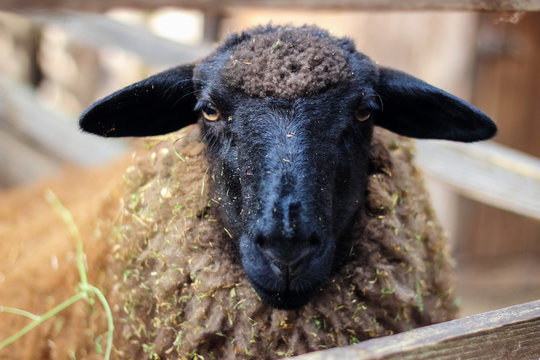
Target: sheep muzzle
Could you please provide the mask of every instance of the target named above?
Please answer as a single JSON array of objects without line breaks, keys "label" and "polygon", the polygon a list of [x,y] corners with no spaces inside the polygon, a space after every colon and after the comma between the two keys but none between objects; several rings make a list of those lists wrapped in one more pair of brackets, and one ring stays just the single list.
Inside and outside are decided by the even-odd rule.
[{"label": "sheep muzzle", "polygon": [[323,286],[329,277],[335,243],[331,238],[321,242],[314,236],[307,240],[299,239],[281,239],[281,241],[270,241],[260,236],[254,240],[244,235],[240,241],[240,250],[244,269],[251,283],[264,302],[274,307],[284,309],[293,309],[306,304]]}]

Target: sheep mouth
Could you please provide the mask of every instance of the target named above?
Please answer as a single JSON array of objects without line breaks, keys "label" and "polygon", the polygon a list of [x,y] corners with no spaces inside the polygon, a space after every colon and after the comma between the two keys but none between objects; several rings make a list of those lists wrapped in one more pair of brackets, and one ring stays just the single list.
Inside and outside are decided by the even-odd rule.
[{"label": "sheep mouth", "polygon": [[278,309],[287,310],[297,309],[305,305],[316,296],[316,294],[322,291],[329,277],[327,273],[323,271],[320,273],[314,274],[312,269],[309,276],[304,275],[296,278],[280,277],[271,276],[267,272],[265,277],[251,276],[247,276],[252,286],[264,303]]},{"label": "sheep mouth", "polygon": [[[336,243],[330,238],[314,247],[302,247],[296,250],[288,249],[281,251],[271,247],[262,247],[245,234],[240,240],[239,245],[243,268],[246,275],[253,288],[264,303],[275,308],[288,310],[295,309],[307,304],[314,296],[322,290],[330,278],[332,269],[333,257]],[[287,252],[294,254],[290,257]]]},{"label": "sheep mouth", "polygon": [[286,310],[291,310],[299,308],[307,304],[318,292],[322,291],[321,287],[322,283],[317,286],[312,285],[307,289],[297,290],[290,287],[290,285],[285,286],[278,290],[273,290],[261,285],[254,281],[248,276],[249,279],[253,287],[264,303],[277,309]]}]

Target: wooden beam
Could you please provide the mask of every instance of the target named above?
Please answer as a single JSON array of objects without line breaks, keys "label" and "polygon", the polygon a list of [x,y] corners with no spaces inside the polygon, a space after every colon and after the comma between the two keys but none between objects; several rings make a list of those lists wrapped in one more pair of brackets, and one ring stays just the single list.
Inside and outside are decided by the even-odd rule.
[{"label": "wooden beam", "polygon": [[27,8],[51,9],[56,8],[90,11],[104,11],[114,7],[122,6],[126,7],[145,8],[149,9],[164,6],[175,6],[211,10],[222,9],[234,6],[285,8],[359,10],[459,10],[504,11],[540,11],[540,4],[539,0],[398,0],[294,0],[94,0],[90,1],[84,0],[1,0],[0,9],[9,10]]},{"label": "wooden beam", "polygon": [[448,360],[453,359],[494,359],[509,360],[537,359],[540,355],[540,300],[507,308],[421,328],[391,336],[369,340],[355,345],[302,355],[294,358],[296,360],[349,360],[400,359],[405,360],[428,359]]},{"label": "wooden beam", "polygon": [[41,150],[44,154],[48,153],[50,157],[67,163],[83,165],[93,165],[105,162],[127,151],[127,144],[122,140],[105,139],[95,136],[83,133],[78,129],[77,120],[57,113],[43,105],[29,86],[0,77],[0,92],[4,117],[0,119],[2,127],[14,129],[25,137],[30,145]]},{"label": "wooden beam", "polygon": [[540,220],[540,160],[536,158],[492,142],[487,142],[471,144],[463,144],[440,141],[416,141],[418,151],[416,161],[429,177],[449,185],[459,193],[467,197],[495,207]]},{"label": "wooden beam", "polygon": [[123,23],[101,15],[67,11],[46,11],[26,10],[21,13],[37,23],[45,25],[55,25],[61,27],[74,41],[96,49],[109,46],[116,47],[136,55],[148,64],[158,67],[167,67],[195,61],[211,52],[213,46],[209,44],[193,45],[186,45],[154,35],[146,28]]}]

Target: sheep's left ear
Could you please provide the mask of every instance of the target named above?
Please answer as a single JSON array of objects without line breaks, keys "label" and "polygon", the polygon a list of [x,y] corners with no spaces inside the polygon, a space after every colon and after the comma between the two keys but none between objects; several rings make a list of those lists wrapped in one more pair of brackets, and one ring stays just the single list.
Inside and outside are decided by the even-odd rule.
[{"label": "sheep's left ear", "polygon": [[380,78],[376,90],[382,100],[382,111],[376,117],[375,124],[402,135],[418,138],[441,139],[468,142],[483,140],[493,137],[497,130],[495,123],[483,112],[464,101],[403,72],[387,68],[380,68]]},{"label": "sheep's left ear", "polygon": [[152,76],[146,79],[126,87],[96,102],[83,112],[78,123],[83,131],[107,137],[140,136],[148,136],[168,133],[179,129],[187,125],[197,122],[198,114],[194,109],[196,102],[192,78],[194,65],[185,65],[170,69]]}]

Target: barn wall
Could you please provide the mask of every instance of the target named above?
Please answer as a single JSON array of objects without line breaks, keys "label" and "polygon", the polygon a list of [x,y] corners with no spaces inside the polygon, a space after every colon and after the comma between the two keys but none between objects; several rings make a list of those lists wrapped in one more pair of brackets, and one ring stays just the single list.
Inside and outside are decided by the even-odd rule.
[{"label": "barn wall", "polygon": [[[540,13],[527,13],[517,22],[501,22],[501,15],[487,14],[482,15],[480,20],[475,84],[473,97],[474,103],[491,115],[499,127],[497,142],[532,155],[538,158],[540,154]],[[524,256],[540,259],[540,222],[486,206],[467,200],[463,200],[461,241],[459,252],[473,261],[480,261],[512,256]],[[508,188],[508,196],[512,196],[512,189]]]}]

